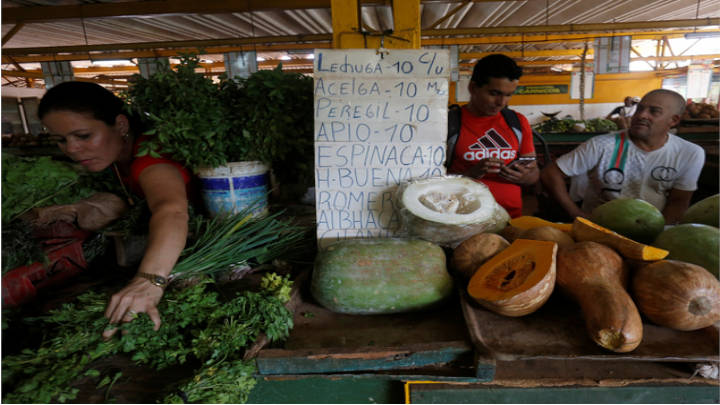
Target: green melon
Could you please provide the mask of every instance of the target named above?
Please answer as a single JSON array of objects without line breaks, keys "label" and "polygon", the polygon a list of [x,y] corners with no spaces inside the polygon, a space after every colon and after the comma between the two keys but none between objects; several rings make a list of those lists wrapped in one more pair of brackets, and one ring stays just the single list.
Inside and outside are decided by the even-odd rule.
[{"label": "green melon", "polygon": [[453,292],[453,281],[446,268],[446,258],[442,248],[428,241],[395,239],[365,239],[363,240],[343,240],[329,246],[317,255],[311,281],[311,295],[324,307],[335,312],[351,314],[383,314],[405,312],[427,308],[443,300]]},{"label": "green melon", "polygon": [[648,244],[652,242],[663,231],[665,223],[663,215],[656,207],[649,203],[640,199],[620,198],[605,203],[597,207],[592,211],[590,220],[599,225],[612,230],[622,235],[635,241]]},{"label": "green melon", "polygon": [[710,226],[702,224],[681,224],[667,229],[660,234],[653,245],[667,250],[671,253],[665,258],[695,264],[705,268],[717,277],[719,272],[719,266],[718,252],[720,245],[720,229]]},{"label": "green melon", "polygon": [[681,223],[693,223],[709,225],[716,227],[720,227],[720,220],[719,216],[720,212],[720,194],[716,194],[699,201],[688,208],[681,221]]}]

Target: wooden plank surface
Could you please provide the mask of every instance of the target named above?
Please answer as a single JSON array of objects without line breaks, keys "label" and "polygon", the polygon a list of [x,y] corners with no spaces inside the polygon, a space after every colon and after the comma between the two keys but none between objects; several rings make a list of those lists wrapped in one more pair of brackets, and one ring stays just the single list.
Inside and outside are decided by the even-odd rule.
[{"label": "wooden plank surface", "polygon": [[720,361],[717,336],[710,328],[691,332],[683,332],[644,323],[643,341],[638,348],[629,353],[616,353],[605,350],[592,341],[585,330],[585,325],[578,305],[559,294],[553,294],[548,302],[535,313],[522,317],[514,318],[498,315],[479,306],[463,292],[461,300],[469,331],[477,350],[488,353],[497,360],[559,359],[566,360],[674,361],[687,362]]},{"label": "wooden plank surface", "polygon": [[351,315],[332,312],[318,305],[309,293],[309,282],[305,282],[305,288],[300,289],[299,301],[295,307],[294,328],[282,347],[268,348],[259,351],[257,361],[260,374],[268,375],[314,373],[356,372],[378,370],[411,369],[431,365],[462,361],[473,356],[473,350],[457,296],[453,297],[435,308],[408,313],[381,315]]}]

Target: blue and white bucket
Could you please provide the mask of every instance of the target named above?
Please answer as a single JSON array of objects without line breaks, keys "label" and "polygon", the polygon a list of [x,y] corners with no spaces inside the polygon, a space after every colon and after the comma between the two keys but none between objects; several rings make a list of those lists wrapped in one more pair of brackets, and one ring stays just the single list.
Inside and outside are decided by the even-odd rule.
[{"label": "blue and white bucket", "polygon": [[197,173],[202,185],[203,200],[210,215],[214,216],[223,213],[238,213],[252,206],[253,217],[262,217],[268,213],[268,177],[269,167],[260,161],[245,161],[243,162],[232,162],[220,167],[209,169],[200,169]]}]

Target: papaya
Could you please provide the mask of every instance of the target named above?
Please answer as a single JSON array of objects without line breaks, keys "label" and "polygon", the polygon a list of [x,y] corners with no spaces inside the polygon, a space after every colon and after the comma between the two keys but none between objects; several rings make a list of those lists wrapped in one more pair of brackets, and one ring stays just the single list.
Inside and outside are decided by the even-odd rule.
[{"label": "papaya", "polygon": [[716,194],[706,198],[697,202],[688,208],[688,209],[683,216],[680,222],[683,223],[694,223],[707,225],[716,227],[720,227],[720,194]]},{"label": "papaya", "polygon": [[666,259],[680,261],[699,265],[707,270],[717,277],[719,273],[719,261],[718,248],[720,245],[720,229],[715,227],[702,224],[681,224],[667,229],[660,234],[653,244],[658,247],[670,251]]},{"label": "papaya", "polygon": [[656,207],[649,203],[640,199],[624,198],[619,198],[607,202],[597,207],[592,211],[590,219],[593,223],[609,229],[632,240],[646,244],[652,243],[659,234],[663,231],[665,224],[665,220],[662,214]]},{"label": "papaya", "polygon": [[384,314],[406,312],[428,308],[440,302],[453,293],[453,281],[447,270],[444,249],[428,241],[397,239],[380,239],[344,240],[333,243],[317,255],[311,279],[311,294],[320,305],[334,312],[350,314]]}]

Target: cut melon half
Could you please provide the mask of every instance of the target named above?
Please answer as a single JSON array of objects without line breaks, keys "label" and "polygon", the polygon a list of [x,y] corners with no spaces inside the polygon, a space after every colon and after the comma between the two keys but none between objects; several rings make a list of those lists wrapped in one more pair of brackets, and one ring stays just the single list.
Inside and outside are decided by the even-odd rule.
[{"label": "cut melon half", "polygon": [[444,176],[412,181],[400,187],[401,220],[405,229],[412,235],[438,244],[453,246],[471,236],[481,232],[496,232],[503,229],[509,219],[507,212],[497,204],[489,189],[483,184],[463,176]]}]

